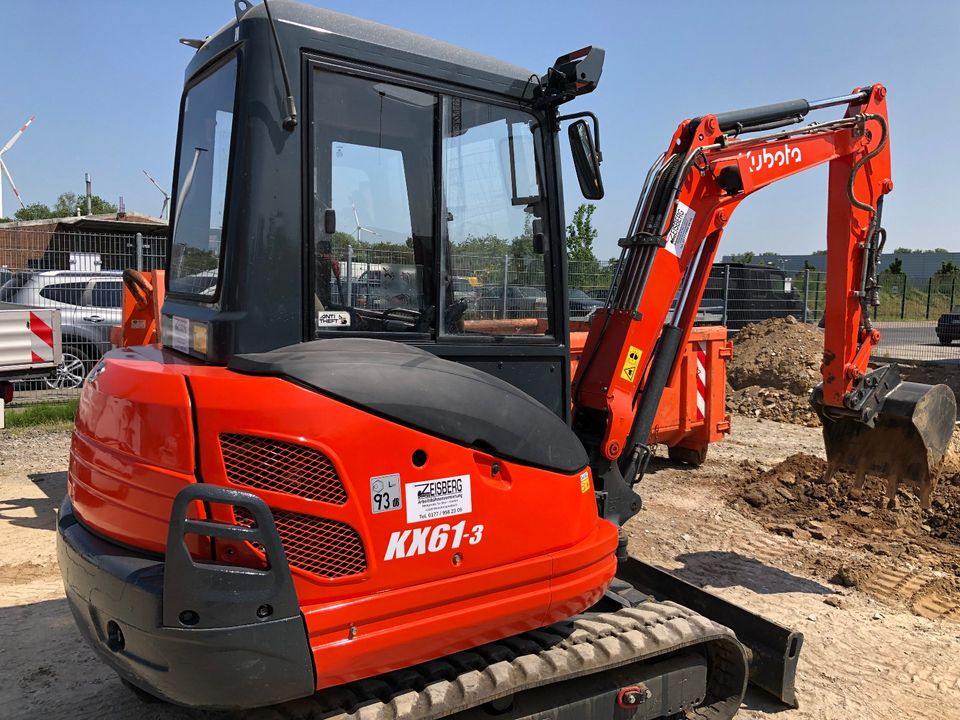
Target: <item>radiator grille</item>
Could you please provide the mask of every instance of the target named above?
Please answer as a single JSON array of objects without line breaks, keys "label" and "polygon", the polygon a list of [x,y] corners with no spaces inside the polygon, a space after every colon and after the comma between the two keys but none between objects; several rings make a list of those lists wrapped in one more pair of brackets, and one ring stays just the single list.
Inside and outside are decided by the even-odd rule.
[{"label": "radiator grille", "polygon": [[318,450],[298,444],[249,435],[222,433],[219,438],[228,480],[233,484],[289,494],[338,505],[344,504],[347,500],[347,494],[335,468],[328,458]]},{"label": "radiator grille", "polygon": [[[327,578],[337,578],[360,574],[366,571],[367,565],[363,542],[359,535],[351,526],[341,522],[293,512],[271,509],[280,539],[290,566]],[[233,507],[237,524],[248,527],[255,526],[255,520],[245,508]],[[253,544],[259,550],[264,549],[257,543]]]}]

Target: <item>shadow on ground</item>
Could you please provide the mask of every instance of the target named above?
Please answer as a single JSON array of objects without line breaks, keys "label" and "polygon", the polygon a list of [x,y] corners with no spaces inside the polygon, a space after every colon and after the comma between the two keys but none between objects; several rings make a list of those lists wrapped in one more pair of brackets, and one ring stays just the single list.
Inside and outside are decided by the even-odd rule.
[{"label": "shadow on ground", "polygon": [[0,520],[13,526],[52,531],[56,528],[57,511],[66,493],[67,472],[63,471],[58,472],[29,474],[29,479],[45,494],[44,498],[12,498],[0,497]]},{"label": "shadow on ground", "polygon": [[678,555],[675,560],[683,564],[681,568],[669,570],[674,574],[683,579],[700,586],[707,584],[712,587],[743,587],[759,594],[771,594],[796,592],[821,595],[834,594],[833,590],[814,581],[794,575],[778,568],[767,565],[753,558],[729,551],[702,551]]}]

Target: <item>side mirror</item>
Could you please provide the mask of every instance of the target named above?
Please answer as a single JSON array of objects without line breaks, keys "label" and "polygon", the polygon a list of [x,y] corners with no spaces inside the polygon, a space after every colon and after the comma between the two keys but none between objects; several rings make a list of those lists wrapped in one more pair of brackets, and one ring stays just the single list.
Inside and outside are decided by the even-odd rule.
[{"label": "side mirror", "polygon": [[334,209],[325,209],[323,218],[324,234],[333,235],[336,231],[336,214]]},{"label": "side mirror", "polygon": [[568,128],[568,135],[574,162],[582,194],[587,199],[597,200],[603,198],[604,192],[600,170],[600,157],[595,147],[592,135],[586,121],[581,119],[574,122]]}]

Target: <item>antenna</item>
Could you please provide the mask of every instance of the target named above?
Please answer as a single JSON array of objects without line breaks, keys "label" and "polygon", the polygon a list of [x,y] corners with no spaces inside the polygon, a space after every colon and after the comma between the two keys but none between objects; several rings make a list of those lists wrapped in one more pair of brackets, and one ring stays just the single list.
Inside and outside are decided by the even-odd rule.
[{"label": "antenna", "polygon": [[[3,161],[2,156],[13,147],[34,120],[32,116],[10,139],[0,150],[0,170],[7,179],[14,192],[15,195],[22,208],[26,207],[15,184],[11,174],[7,166]],[[0,217],[4,217],[2,198],[2,178],[0,178]]]},{"label": "antenna", "polygon": [[149,181],[163,194],[164,198],[160,215],[161,220],[165,218],[169,207],[170,198],[170,194],[160,186],[156,180],[144,169],[143,172]]},{"label": "antenna", "polygon": [[373,230],[369,228],[362,226],[359,219],[358,212],[355,205],[352,205],[353,212],[355,217],[356,227],[356,238],[359,245],[360,239],[361,241],[360,234],[362,232],[366,232],[370,234],[375,236],[379,236],[380,234]]}]

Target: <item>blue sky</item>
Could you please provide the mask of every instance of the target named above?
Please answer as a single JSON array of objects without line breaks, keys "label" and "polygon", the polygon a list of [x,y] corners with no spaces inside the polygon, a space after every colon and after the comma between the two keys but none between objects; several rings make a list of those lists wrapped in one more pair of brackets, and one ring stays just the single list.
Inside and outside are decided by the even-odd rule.
[{"label": "blue sky", "polygon": [[[799,97],[813,99],[846,93],[857,85],[881,82],[888,86],[895,190],[884,207],[891,246],[958,248],[955,120],[960,114],[960,68],[955,45],[960,29],[960,3],[953,1],[713,2],[632,2],[555,0],[549,3],[486,0],[482,2],[327,0],[328,7],[443,39],[540,71],[562,53],[590,44],[606,48],[606,64],[600,89],[567,107],[594,110],[601,118],[606,194],[594,215],[600,234],[596,249],[602,259],[615,254],[616,239],[625,232],[645,171],[684,117]],[[32,114],[38,117],[19,144],[4,157],[26,201],[52,204],[61,191],[81,191],[85,170],[93,176],[94,192],[114,202],[123,194],[128,210],[159,214],[162,198],[141,173],[145,167],[166,187],[170,187],[182,73],[193,51],[177,44],[178,37],[203,37],[233,16],[230,0],[165,0],[160,3],[131,0],[0,0],[0,144]],[[806,252],[824,247],[826,171],[813,171],[749,198],[736,213],[726,232],[720,253],[754,251]],[[566,191],[568,215],[581,199],[568,161]],[[15,198],[5,185],[4,206],[12,215]]]}]

